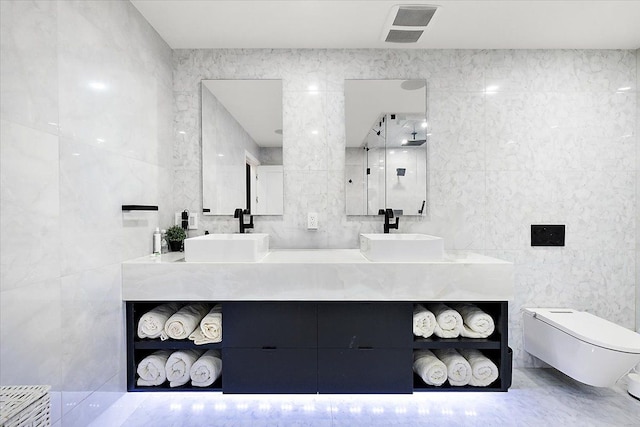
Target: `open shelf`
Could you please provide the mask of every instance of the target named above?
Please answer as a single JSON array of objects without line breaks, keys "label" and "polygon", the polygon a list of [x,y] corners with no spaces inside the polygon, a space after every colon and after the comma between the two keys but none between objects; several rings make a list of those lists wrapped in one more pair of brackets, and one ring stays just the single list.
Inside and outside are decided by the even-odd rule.
[{"label": "open shelf", "polygon": [[413,344],[414,349],[432,349],[455,348],[475,348],[480,350],[485,349],[500,349],[501,343],[499,339],[485,338],[487,339],[467,338],[462,337],[456,338],[441,338],[433,336],[428,338],[415,338]]},{"label": "open shelf", "polygon": [[162,341],[158,339],[145,339],[134,341],[134,349],[146,349],[161,350],[165,349],[170,350],[199,349],[205,350],[214,349],[222,349],[222,343],[214,343],[197,345],[190,340],[171,340]]}]

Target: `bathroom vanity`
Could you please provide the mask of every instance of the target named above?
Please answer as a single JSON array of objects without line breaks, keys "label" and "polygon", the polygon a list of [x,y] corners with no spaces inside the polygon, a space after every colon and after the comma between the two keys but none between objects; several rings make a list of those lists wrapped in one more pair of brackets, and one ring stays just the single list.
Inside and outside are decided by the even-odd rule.
[{"label": "bathroom vanity", "polygon": [[[370,262],[356,249],[339,250],[273,250],[258,262],[185,262],[181,253],[145,257],[123,263],[123,299],[126,305],[128,391],[214,390],[226,393],[411,393],[415,391],[507,391],[511,382],[511,354],[508,344],[508,300],[512,298],[513,267],[511,263],[481,255],[447,253],[445,260],[434,262]],[[173,301],[221,303],[223,311],[223,339],[221,343],[197,346],[188,340],[139,339],[136,334],[137,323],[141,315],[161,303]],[[221,378],[209,388],[185,387],[136,387],[136,367],[140,360],[158,349],[178,350],[188,348],[221,349],[224,369]],[[423,348],[474,348],[480,350],[495,363],[500,372],[499,378],[487,387],[428,386],[412,372],[413,350]],[[486,339],[457,338],[449,339],[413,337],[412,320],[414,303],[445,302],[472,302],[492,316],[496,325],[495,332]]]}]

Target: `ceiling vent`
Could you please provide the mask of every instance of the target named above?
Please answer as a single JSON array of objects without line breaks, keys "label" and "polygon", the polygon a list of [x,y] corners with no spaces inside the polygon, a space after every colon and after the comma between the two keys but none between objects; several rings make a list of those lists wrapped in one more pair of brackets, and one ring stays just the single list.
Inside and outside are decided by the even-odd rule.
[{"label": "ceiling vent", "polygon": [[385,42],[394,43],[416,43],[420,38],[436,11],[437,6],[427,5],[396,5],[391,10],[384,29],[382,38]]}]

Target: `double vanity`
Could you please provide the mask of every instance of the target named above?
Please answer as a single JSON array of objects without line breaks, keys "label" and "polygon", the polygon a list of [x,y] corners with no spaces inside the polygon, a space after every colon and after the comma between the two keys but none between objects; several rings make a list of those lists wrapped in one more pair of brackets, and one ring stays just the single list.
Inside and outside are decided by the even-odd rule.
[{"label": "double vanity", "polygon": [[[222,350],[223,376],[209,388],[201,389],[184,386],[178,390],[215,390],[227,393],[406,393],[431,390],[480,391],[507,391],[511,381],[511,354],[508,344],[508,300],[512,298],[513,264],[478,254],[444,252],[441,239],[419,234],[362,234],[359,249],[341,249],[269,250],[267,234],[207,235],[185,240],[185,251],[144,257],[123,263],[122,295],[127,307],[127,366],[129,391],[151,391],[176,390],[168,387],[136,387],[136,367],[140,360],[158,349],[176,350],[193,348]],[[140,316],[161,302],[221,302],[223,311],[223,339],[221,343],[196,346],[192,341],[138,339],[136,329]],[[414,349],[473,348],[480,350],[495,363],[500,372],[499,378],[488,387],[435,387],[426,385],[412,371]],[[415,338],[412,331],[413,304],[430,302],[472,302],[494,318],[497,330],[486,339],[456,338]]]}]

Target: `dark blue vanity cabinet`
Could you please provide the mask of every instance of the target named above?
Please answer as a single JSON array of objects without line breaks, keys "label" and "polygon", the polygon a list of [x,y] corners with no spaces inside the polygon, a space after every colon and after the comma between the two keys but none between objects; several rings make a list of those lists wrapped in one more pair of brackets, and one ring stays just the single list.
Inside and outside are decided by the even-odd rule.
[{"label": "dark blue vanity cabinet", "polygon": [[230,302],[223,305],[223,334],[225,345],[223,352],[223,370],[225,374],[223,389],[225,393],[315,393],[317,389],[317,309],[316,303],[295,302],[291,303],[277,302]]},{"label": "dark blue vanity cabinet", "polygon": [[[223,369],[222,378],[211,387],[203,389],[186,385],[177,389],[194,391],[220,390],[226,393],[411,393],[415,391],[507,391],[511,383],[511,355],[507,338],[507,301],[476,303],[494,318],[496,329],[493,335],[485,339],[470,339],[466,338],[442,339],[435,337],[424,339],[414,337],[412,331],[413,302],[277,302],[255,301],[247,302],[223,301],[223,343],[197,346],[190,341],[163,341],[136,338],[137,321],[143,313],[161,303],[127,302],[128,391],[154,391],[175,390],[165,385],[158,387],[139,387],[135,385],[137,363],[144,357],[159,348],[177,349],[188,348],[218,348],[222,350]],[[475,348],[480,350],[498,366],[501,377],[488,387],[450,387],[446,384],[440,387],[427,386],[412,372],[413,350],[421,348]]]},{"label": "dark blue vanity cabinet", "polygon": [[411,393],[413,389],[413,378],[411,369],[412,361],[412,332],[410,327],[412,320],[412,303],[388,303],[336,302],[336,303],[318,303],[318,392],[323,393]]}]

